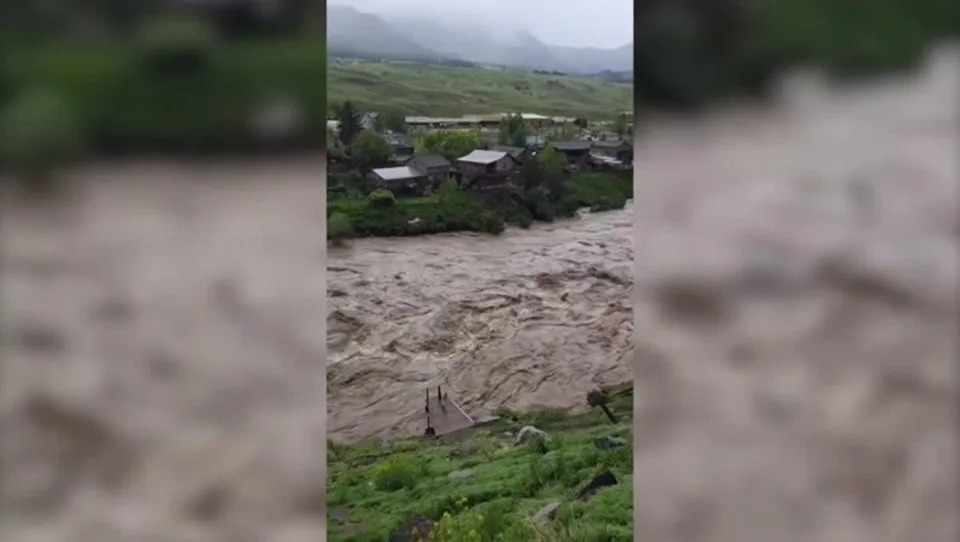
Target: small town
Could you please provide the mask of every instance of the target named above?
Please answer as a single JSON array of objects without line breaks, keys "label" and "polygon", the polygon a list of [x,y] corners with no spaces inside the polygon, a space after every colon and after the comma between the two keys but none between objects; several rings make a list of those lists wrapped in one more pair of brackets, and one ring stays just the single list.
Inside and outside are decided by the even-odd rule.
[{"label": "small town", "polygon": [[368,222],[346,214],[359,212],[357,201],[366,199],[372,207],[411,206],[428,202],[444,186],[468,199],[484,218],[475,224],[431,224],[428,217],[408,215],[403,226],[392,231],[393,236],[469,229],[499,234],[503,223],[525,227],[535,220],[548,221],[573,214],[582,207],[597,211],[622,207],[632,195],[632,113],[620,111],[613,120],[590,121],[584,118],[549,116],[532,113],[472,114],[455,117],[406,116],[396,113],[360,112],[353,103],[344,101],[327,124],[329,238],[336,242],[346,237],[387,235],[356,222]]}]

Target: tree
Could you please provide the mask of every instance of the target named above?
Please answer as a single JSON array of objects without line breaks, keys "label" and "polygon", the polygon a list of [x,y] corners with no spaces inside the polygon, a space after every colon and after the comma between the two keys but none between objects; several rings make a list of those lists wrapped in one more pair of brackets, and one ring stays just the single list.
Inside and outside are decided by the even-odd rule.
[{"label": "tree", "polygon": [[364,131],[356,135],[350,148],[350,154],[358,168],[365,172],[371,168],[385,164],[393,153],[393,149],[384,137],[374,132]]},{"label": "tree", "polygon": [[452,162],[474,150],[482,147],[482,140],[475,132],[467,131],[451,131],[447,132],[431,132],[419,138],[414,147],[417,153],[438,154],[443,156]]},{"label": "tree", "polygon": [[529,192],[541,185],[544,177],[543,171],[543,167],[539,160],[525,160],[520,169],[520,178],[523,184],[524,191]]},{"label": "tree", "polygon": [[345,240],[354,236],[355,232],[351,218],[344,213],[336,212],[331,215],[327,221],[327,238],[336,246],[342,245]]},{"label": "tree", "polygon": [[339,133],[341,141],[346,145],[351,145],[354,139],[362,130],[360,122],[361,115],[352,102],[348,100],[341,104],[338,116],[339,126]]},{"label": "tree", "polygon": [[512,113],[507,115],[503,118],[498,136],[498,142],[502,145],[508,145],[518,147],[524,147],[526,140],[526,129],[522,115],[519,113]]},{"label": "tree", "polygon": [[550,168],[550,167],[562,169],[567,163],[566,157],[561,153],[552,145],[548,145],[539,155],[539,162],[546,168]]},{"label": "tree", "polygon": [[539,161],[543,170],[543,183],[549,192],[552,200],[557,201],[563,198],[566,193],[566,175],[564,168],[567,162],[565,157],[552,146],[548,146],[539,156]]},{"label": "tree", "polygon": [[624,139],[627,135],[628,129],[628,120],[625,114],[621,113],[615,120],[613,124],[613,131],[620,139]]},{"label": "tree", "polygon": [[387,110],[380,114],[377,120],[379,127],[397,133],[407,133],[408,129],[405,116],[401,111],[395,110]]}]

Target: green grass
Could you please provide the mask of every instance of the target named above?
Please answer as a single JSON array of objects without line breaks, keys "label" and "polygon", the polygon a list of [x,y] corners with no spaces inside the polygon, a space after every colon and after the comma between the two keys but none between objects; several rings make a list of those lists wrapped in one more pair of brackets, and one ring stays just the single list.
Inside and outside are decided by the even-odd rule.
[{"label": "green grass", "polygon": [[[610,398],[610,407],[621,420],[613,425],[597,408],[575,416],[560,412],[544,412],[521,415],[505,415],[493,424],[470,430],[466,434],[435,439],[408,439],[387,444],[371,443],[348,445],[333,443],[328,444],[327,481],[328,539],[333,542],[386,540],[391,532],[415,516],[424,516],[440,523],[432,540],[466,541],[627,541],[633,539],[632,485],[622,484],[603,490],[586,502],[574,500],[577,491],[603,470],[609,470],[619,479],[632,473],[632,436],[630,432],[633,390],[625,389]],[[551,436],[548,444],[536,443],[515,447],[505,432],[515,433],[523,425],[534,425]],[[561,504],[556,521],[540,524],[531,518],[544,505],[555,502]],[[612,450],[601,451],[592,444],[596,437],[618,435],[628,444]],[[450,480],[449,473],[470,468],[471,474],[464,479]]]},{"label": "green grass", "polygon": [[[383,207],[373,205],[368,197],[349,199],[328,194],[327,217],[343,214],[349,219],[351,237],[390,237],[460,231],[482,231],[494,234],[487,221],[490,215],[504,223],[524,227],[529,226],[534,219],[532,210],[514,192],[494,191],[486,194],[464,193],[470,202],[455,209],[446,210],[437,195],[418,197],[398,198],[393,206]],[[571,216],[576,209],[586,207],[596,211],[620,209],[633,194],[632,174],[628,173],[607,173],[585,172],[573,176],[568,183],[568,192],[556,211],[556,217]],[[328,224],[328,237],[333,229]],[[414,227],[410,222],[419,219]]]},{"label": "green grass", "polygon": [[327,74],[329,103],[352,100],[363,109],[377,110],[393,108],[412,115],[457,116],[464,114],[500,113],[514,111],[573,117],[580,116],[595,119],[613,119],[621,110],[632,110],[632,85],[565,76],[544,75],[517,71],[504,71],[481,68],[453,67],[425,64],[340,60],[329,63]]}]

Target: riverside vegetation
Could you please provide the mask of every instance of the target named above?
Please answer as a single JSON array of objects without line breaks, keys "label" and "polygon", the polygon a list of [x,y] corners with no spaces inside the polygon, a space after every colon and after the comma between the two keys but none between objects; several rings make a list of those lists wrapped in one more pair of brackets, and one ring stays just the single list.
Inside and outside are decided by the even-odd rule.
[{"label": "riverside vegetation", "polygon": [[376,188],[363,197],[330,199],[327,206],[328,226],[328,238],[336,243],[353,237],[374,236],[400,236],[459,231],[473,231],[497,234],[502,232],[507,224],[528,228],[534,220],[549,221],[559,217],[572,216],[578,208],[588,207],[595,211],[623,208],[628,198],[632,198],[632,180],[629,174],[581,173],[573,176],[562,194],[555,196],[545,190],[527,190],[517,187],[487,194],[465,191],[453,180],[445,181],[435,193],[419,197],[396,198],[388,191]]},{"label": "riverside vegetation", "polygon": [[[633,540],[632,439],[631,431],[632,389],[611,395],[609,405],[622,419],[612,425],[598,408],[578,415],[552,411],[528,414],[501,413],[500,419],[459,436],[350,445],[328,442],[328,479],[327,486],[328,538],[333,542],[386,540],[404,525],[419,523],[422,540],[460,542],[505,541],[601,542]],[[597,475],[607,471],[616,476],[618,483],[581,500],[576,495]],[[514,440],[523,426],[534,426],[548,434],[517,446]],[[537,512],[553,504],[559,504],[553,519]]]}]

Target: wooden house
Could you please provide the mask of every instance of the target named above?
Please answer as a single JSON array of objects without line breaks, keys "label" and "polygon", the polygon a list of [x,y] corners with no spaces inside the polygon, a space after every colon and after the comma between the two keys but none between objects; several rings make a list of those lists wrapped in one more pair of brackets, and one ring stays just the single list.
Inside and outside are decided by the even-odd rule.
[{"label": "wooden house", "polygon": [[606,140],[602,141],[593,141],[590,150],[591,154],[604,156],[611,158],[628,165],[632,164],[633,156],[633,147],[630,143],[620,140]]},{"label": "wooden house", "polygon": [[397,195],[410,195],[421,194],[430,185],[430,180],[426,173],[417,169],[405,166],[399,167],[376,168],[371,171],[368,178],[379,186],[390,190]]},{"label": "wooden house", "polygon": [[580,140],[571,140],[567,141],[559,141],[548,144],[557,150],[557,152],[564,155],[570,165],[583,165],[588,161],[592,145],[592,141]]},{"label": "wooden house", "polygon": [[441,183],[449,177],[452,169],[452,165],[445,157],[435,154],[415,154],[407,159],[404,165],[421,172],[425,174],[431,183],[435,186]]},{"label": "wooden house", "polygon": [[511,174],[516,170],[517,162],[509,153],[501,151],[483,150],[475,150],[465,156],[461,157],[457,160],[458,168],[471,187],[482,188],[491,188],[501,186],[507,183]]}]

